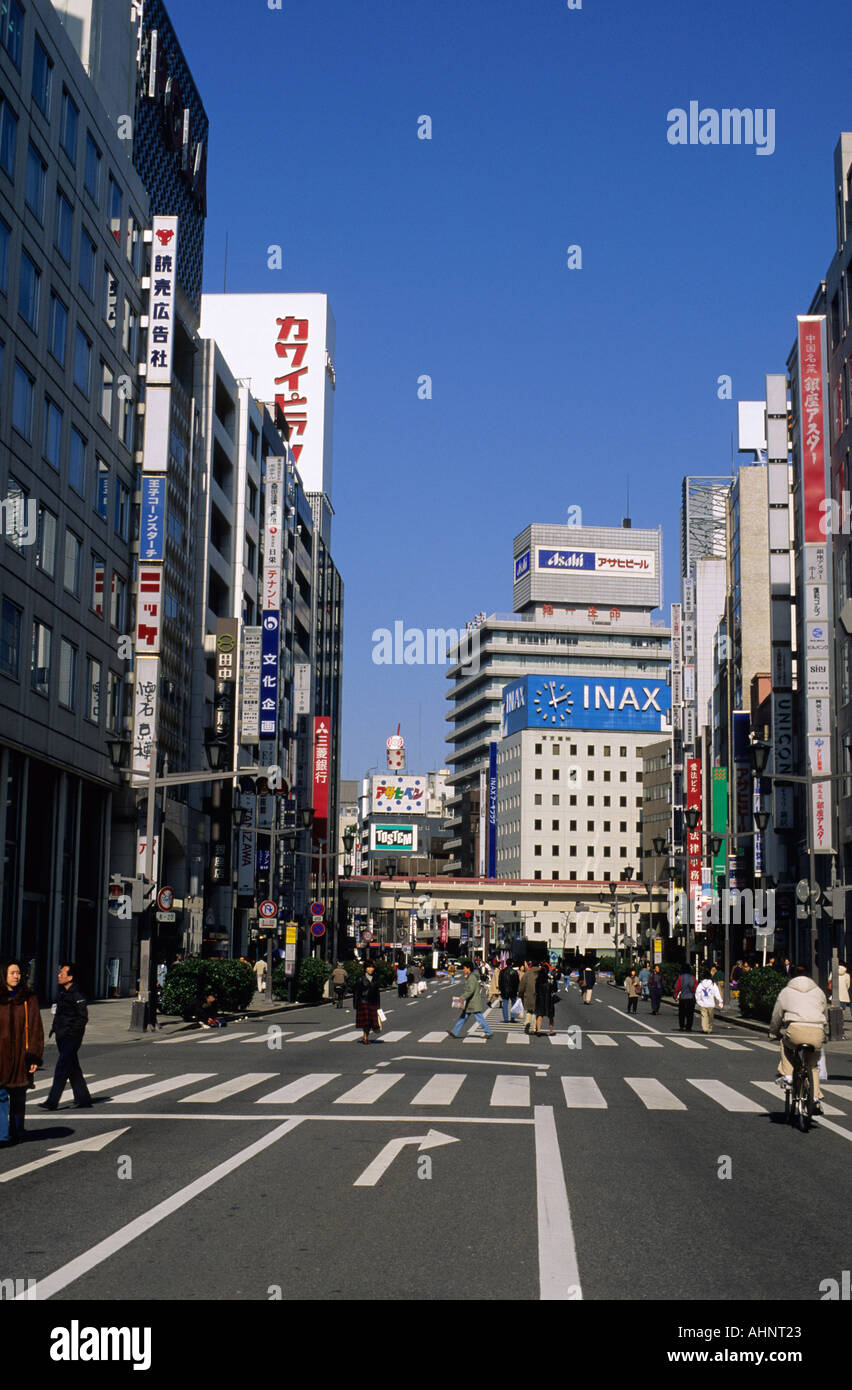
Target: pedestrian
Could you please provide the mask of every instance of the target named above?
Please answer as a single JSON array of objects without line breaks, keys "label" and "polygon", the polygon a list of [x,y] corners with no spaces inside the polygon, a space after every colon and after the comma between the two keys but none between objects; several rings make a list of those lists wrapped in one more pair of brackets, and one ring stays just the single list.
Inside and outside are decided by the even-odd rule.
[{"label": "pedestrian", "polygon": [[488,1000],[489,1006],[493,1006],[500,997],[500,986],[499,982],[500,970],[497,968],[492,968],[488,984]]},{"label": "pedestrian", "polygon": [[27,1090],[34,1085],[34,1073],[43,1061],[44,1037],[38,1001],[27,983],[22,964],[18,959],[0,963],[0,1148],[22,1142],[25,1129],[25,1106]]},{"label": "pedestrian", "polygon": [[593,968],[587,965],[583,970],[582,974],[583,978],[583,1003],[587,1005],[591,1004],[593,1000],[593,991],[595,983],[595,973]]},{"label": "pedestrian", "polygon": [[524,1006],[525,1012],[525,1021],[524,1032],[528,1035],[535,1023],[536,1013],[536,1003],[535,999],[536,993],[537,971],[531,962],[526,962],[526,967],[520,980],[518,993]]},{"label": "pedestrian", "polygon": [[549,1020],[549,1035],[554,1036],[555,1008],[558,995],[558,988],[554,974],[550,969],[547,963],[541,963],[536,983],[536,1036],[541,1036],[541,1025],[544,1018]]},{"label": "pedestrian", "polygon": [[481,992],[481,982],[477,974],[473,971],[470,961],[465,961],[462,966],[464,981],[462,1000],[462,1012],[453,1027],[449,1032],[450,1036],[458,1037],[467,1022],[472,1018],[478,1022],[487,1039],[493,1036],[483,1012],[484,1008]]},{"label": "pedestrian", "polygon": [[353,991],[353,999],[356,1011],[356,1026],[362,1030],[363,1038],[356,1040],[361,1044],[368,1044],[370,1030],[379,1030],[379,1021],[380,987],[375,972],[375,962],[369,959],[365,964],[363,973],[356,979]]},{"label": "pedestrian", "polygon": [[723,1007],[723,999],[719,989],[709,970],[703,972],[702,979],[695,991],[695,999],[700,1011],[702,1033],[711,1034],[713,1030],[714,1009]]},{"label": "pedestrian", "polygon": [[518,997],[519,979],[518,973],[508,959],[498,973],[498,988],[501,1001],[502,1013],[504,1022],[509,1023],[510,1019],[511,1009]]},{"label": "pedestrian", "polygon": [[638,1000],[642,990],[642,985],[635,969],[632,966],[624,981],[627,998],[627,1013],[636,1015],[638,1008]]},{"label": "pedestrian", "polygon": [[226,1026],[219,1016],[217,994],[210,988],[204,995],[199,1005],[196,1016],[198,1022],[204,1028],[220,1028]]},{"label": "pedestrian", "polygon": [[77,967],[72,961],[61,964],[57,978],[60,988],[50,1034],[56,1037],[59,1055],[50,1092],[40,1108],[56,1111],[67,1080],[71,1082],[75,1108],[91,1108],[93,1103],[85,1083],[78,1059],[78,1052],[82,1043],[88,1020],[87,1002],[76,982]]},{"label": "pedestrian", "polygon": [[850,976],[844,961],[838,961],[838,981],[837,998],[834,997],[833,978],[829,975],[828,988],[832,996],[832,1004],[842,1007],[849,1007],[852,1013],[852,1005],[850,1005]]},{"label": "pedestrian", "polygon": [[679,1031],[692,1031],[695,1008],[695,997],[696,981],[688,962],[685,962],[675,984],[675,999],[678,1003]]},{"label": "pedestrian", "polygon": [[731,976],[730,981],[732,994],[738,995],[739,991],[739,983],[740,977],[743,971],[743,962],[740,958],[736,963],[731,972]]},{"label": "pedestrian", "polygon": [[256,988],[258,993],[264,993],[266,989],[267,962],[262,958],[258,958],[254,966],[254,971],[256,975]]},{"label": "pedestrian", "polygon": [[641,986],[641,996],[644,1000],[649,998],[649,982],[651,975],[651,971],[646,960],[638,972],[638,976]]},{"label": "pedestrian", "polygon": [[339,1009],[343,1007],[343,998],[345,993],[346,977],[346,972],[340,961],[338,960],[331,975],[331,984],[334,990],[336,1003],[336,1007]]},{"label": "pedestrian", "polygon": [[777,996],[769,1026],[769,1038],[781,1038],[781,1055],[778,1067],[779,1082],[788,1089],[792,1083],[793,1067],[797,1046],[806,1047],[805,1061],[811,1072],[812,1095],[815,1113],[822,1114],[821,1102],[823,1098],[819,1075],[819,1056],[829,1035],[827,998],[815,981],[808,977],[804,966],[797,966],[793,977]]},{"label": "pedestrian", "polygon": [[658,1015],[660,1011],[660,1006],[663,994],[664,984],[661,967],[658,963],[654,965],[653,970],[649,979],[649,994],[651,1005],[651,1011],[652,1015]]},{"label": "pedestrian", "polygon": [[396,979],[398,991],[398,997],[402,999],[408,996],[408,973],[405,964],[402,963],[398,965],[396,973]]}]

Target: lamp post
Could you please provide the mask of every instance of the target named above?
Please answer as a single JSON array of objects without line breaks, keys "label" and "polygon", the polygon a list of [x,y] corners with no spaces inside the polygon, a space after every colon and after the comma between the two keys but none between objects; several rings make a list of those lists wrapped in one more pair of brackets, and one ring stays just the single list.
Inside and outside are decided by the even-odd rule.
[{"label": "lamp post", "polygon": [[609,883],[610,901],[610,921],[613,931],[615,954],[615,966],[618,967],[619,963],[618,922],[617,895],[617,884],[614,880]]}]

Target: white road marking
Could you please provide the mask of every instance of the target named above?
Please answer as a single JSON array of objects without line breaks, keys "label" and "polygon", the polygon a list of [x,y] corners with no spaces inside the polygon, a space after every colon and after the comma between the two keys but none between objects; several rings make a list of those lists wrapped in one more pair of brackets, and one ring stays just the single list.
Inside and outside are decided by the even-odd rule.
[{"label": "white road marking", "polygon": [[255,1104],[289,1104],[296,1101],[338,1078],[339,1073],[324,1073],[320,1074],[308,1074],[258,1099]]},{"label": "white road marking", "polygon": [[288,1044],[298,1043],[302,1043],[329,1036],[333,1032],[342,1031],[340,1030],[315,1030],[302,1035],[297,1035],[287,1039]]},{"label": "white road marking", "polygon": [[252,1037],[252,1033],[247,1031],[231,1032],[230,1033],[226,1030],[218,1030],[214,1036],[201,1039],[199,1045],[218,1045],[229,1042]]},{"label": "white road marking", "polygon": [[443,1042],[447,1034],[443,1031],[431,1031],[417,1040],[421,1043],[439,1043]]},{"label": "white road marking", "polygon": [[410,1105],[450,1105],[466,1079],[466,1074],[437,1073],[431,1077],[412,1099]]},{"label": "white road marking", "polygon": [[487,1065],[503,1067],[509,1066],[527,1068],[536,1071],[541,1070],[548,1071],[551,1064],[540,1062],[508,1062],[504,1060],[480,1059],[474,1059],[468,1056],[463,1059],[454,1059],[446,1055],[440,1058],[432,1056],[420,1056],[414,1055],[401,1055],[393,1059],[394,1064],[407,1060],[421,1061],[428,1060],[446,1064],[471,1065]]},{"label": "white road marking", "polygon": [[585,1036],[596,1046],[604,1046],[617,1047],[618,1045],[615,1039],[606,1034],[589,1033]]},{"label": "white road marking", "polygon": [[750,1038],[749,1041],[751,1046],[772,1051],[777,1057],[780,1053],[780,1044],[777,1042],[772,1042]]},{"label": "white road marking", "polygon": [[695,1049],[706,1050],[706,1045],[694,1039],[672,1036],[669,1041],[680,1047],[688,1049]]},{"label": "white road marking", "polygon": [[280,1074],[275,1072],[265,1072],[261,1073],[247,1073],[196,1093],[190,1096],[181,1098],[180,1103],[214,1103],[251,1088],[267,1080],[274,1079]]},{"label": "white road marking", "polygon": [[822,1084],[823,1088],[832,1094],[836,1095],[845,1100],[852,1101],[852,1087],[835,1083],[826,1082]]},{"label": "white road marking", "polygon": [[359,1083],[343,1095],[335,1100],[334,1104],[361,1104],[368,1105],[373,1104],[403,1077],[403,1073],[383,1073],[379,1075],[374,1075]]},{"label": "white road marking", "polygon": [[356,1029],[348,1031],[332,1039],[334,1043],[347,1043],[362,1038],[364,1030]]},{"label": "white road marking", "polygon": [[[190,1114],[174,1112],[145,1112],[133,1111],[126,1114],[110,1112],[109,1120],[126,1119],[139,1123],[150,1120],[174,1122],[179,1121],[198,1121],[205,1123],[220,1121],[240,1123],[244,1126],[253,1120],[262,1122],[266,1118],[255,1114],[247,1116],[245,1112],[239,1114],[222,1114],[208,1111],[198,1114]],[[394,1115],[354,1113],[350,1115],[326,1114],[304,1114],[297,1117],[301,1120],[320,1121],[379,1123],[450,1123],[447,1113],[431,1116],[416,1113]],[[459,1117],[452,1115],[452,1123],[481,1124],[532,1125],[534,1121],[530,1118],[482,1117]],[[74,1118],[75,1124],[90,1119],[101,1120],[104,1116],[84,1111]],[[47,1120],[46,1115],[31,1118]]]},{"label": "white road marking", "polygon": [[173,1090],[215,1077],[216,1073],[188,1073],[173,1077],[124,1093],[120,1097],[107,1100],[104,1104],[138,1103]]},{"label": "white road marking", "polygon": [[644,1035],[638,1035],[628,1034],[627,1036],[636,1044],[641,1047],[647,1048],[652,1047],[659,1048],[664,1045],[655,1039],[649,1038]]},{"label": "white road marking", "polygon": [[426,1135],[398,1138],[388,1141],[374,1161],[366,1168],[352,1186],[375,1186],[404,1146],[416,1144],[420,1151],[460,1141],[456,1138],[431,1129]]},{"label": "white road marking", "polygon": [[501,1106],[526,1107],[530,1106],[530,1077],[524,1074],[518,1075],[498,1075],[495,1079],[489,1103],[491,1107]]},{"label": "white road marking", "polygon": [[115,1139],[128,1131],[128,1127],[106,1132],[84,1140],[78,1140],[53,1147],[51,1152],[26,1164],[0,1175],[0,1183],[5,1183],[60,1161],[66,1158],[88,1152],[99,1152]]},{"label": "white road marking", "polygon": [[87,1086],[90,1094],[99,1094],[121,1086],[145,1079],[154,1073],[144,1073],[142,1074],[130,1074],[118,1075],[93,1082]]},{"label": "white road marking", "polygon": [[607,1101],[592,1077],[570,1076],[563,1076],[561,1079],[567,1108],[584,1109],[608,1109]]},{"label": "white road marking", "polygon": [[[251,1043],[263,1042],[268,1044],[270,1039],[270,1032],[267,1030],[262,1033],[258,1033],[251,1036],[243,1038],[241,1042],[243,1046]],[[279,1039],[288,1036],[291,1030],[280,1030],[276,1035],[271,1035]],[[277,1025],[270,1025],[270,1027],[277,1027]]]},{"label": "white road marking", "polygon": [[749,1051],[747,1046],[739,1042],[723,1038],[718,1038],[712,1035],[704,1035],[710,1043],[727,1050]]},{"label": "white road marking", "polygon": [[386,1043],[395,1043],[409,1036],[410,1030],[399,1030],[381,1034],[382,1040]]},{"label": "white road marking", "polygon": [[530,1045],[530,1040],[529,1036],[523,1033],[507,1033],[506,1038],[507,1044],[516,1045]]},{"label": "white road marking", "polygon": [[[646,1023],[637,1015],[633,1015],[633,1020],[636,1025],[647,1029],[648,1031],[656,1033],[661,1031],[652,1025]],[[625,1015],[625,1010],[621,1009],[611,1004],[607,1006],[613,1011],[619,1013],[623,1018]]]},{"label": "white road marking", "polygon": [[[779,1103],[779,1109],[784,1100],[784,1095],[777,1083],[769,1081],[753,1081],[752,1084],[758,1087],[774,1097]],[[835,1107],[831,1106],[825,1099],[822,1103],[825,1114],[848,1118],[845,1112]],[[822,1087],[825,1089],[825,1082]]]},{"label": "white road marking", "polygon": [[[266,1149],[303,1122],[302,1117],[291,1117],[262,1138],[121,1228],[112,1235],[38,1282],[39,1299],[48,1299],[131,1243],[150,1229]],[[27,1294],[21,1294],[23,1300]]]},{"label": "white road marking", "polygon": [[463,1041],[465,1045],[473,1043],[474,1044],[484,1044],[487,1040],[486,1035],[469,1035],[463,1038]]},{"label": "white road marking", "polygon": [[701,1079],[688,1079],[689,1083],[729,1112],[748,1113],[767,1113],[765,1107],[758,1104],[721,1081]]},{"label": "white road marking", "polygon": [[688,1108],[666,1087],[656,1080],[651,1078],[634,1078],[624,1077],[625,1082],[632,1089],[648,1110],[684,1111]]},{"label": "white road marking", "polygon": [[571,1218],[556,1130],[553,1107],[536,1106],[534,1112],[536,1159],[536,1187],[538,1226],[540,1297],[542,1301],[582,1300],[582,1292]]}]

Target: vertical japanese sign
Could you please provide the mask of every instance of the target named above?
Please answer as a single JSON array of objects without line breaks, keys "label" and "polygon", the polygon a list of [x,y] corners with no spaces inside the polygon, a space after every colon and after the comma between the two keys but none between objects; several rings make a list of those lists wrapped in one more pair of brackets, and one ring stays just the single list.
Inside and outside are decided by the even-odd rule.
[{"label": "vertical japanese sign", "polygon": [[166,476],[142,475],[142,494],[140,518],[140,560],[147,562],[162,562],[164,558]]},{"label": "vertical japanese sign", "polygon": [[140,565],[137,582],[137,617],[135,646],[137,653],[158,654],[160,650],[160,639],[163,597],[163,585],[164,571],[162,565]]},{"label": "vertical japanese sign", "polygon": [[146,379],[148,385],[167,385],[171,383],[174,331],[178,217],[154,217],[153,222],[152,255],[150,285],[147,370]]},{"label": "vertical japanese sign", "polygon": [[489,747],[488,817],[488,878],[496,878],[497,844],[497,748],[496,742],[490,742]]},{"label": "vertical japanese sign", "polygon": [[157,714],[159,661],[156,657],[137,656],[135,663],[134,706],[134,731],[132,755],[132,770],[134,774],[150,774],[151,749],[156,735],[156,718]]},{"label": "vertical japanese sign", "polygon": [[329,801],[330,749],[330,720],[323,715],[314,718],[313,747],[314,751],[313,770],[313,805],[316,821],[328,821]]},{"label": "vertical japanese sign", "polygon": [[264,610],[280,611],[281,583],[284,469],[284,459],[273,457],[266,460],[265,520],[264,529],[264,564],[262,606]]},{"label": "vertical japanese sign", "polygon": [[214,728],[217,738],[228,744],[233,742],[236,680],[238,655],[238,620],[231,618],[218,618],[216,624],[216,668],[214,692]]},{"label": "vertical japanese sign", "polygon": [[696,758],[689,758],[686,762],[686,803],[687,809],[698,809],[699,819],[695,829],[686,831],[688,891],[691,897],[701,886],[701,834],[702,828],[700,816],[701,810],[701,760]]},{"label": "vertical japanese sign", "polygon": [[682,656],[682,627],[681,604],[671,604],[671,658],[672,680],[672,727],[676,730],[682,728],[683,677]]},{"label": "vertical japanese sign", "polygon": [[238,897],[254,900],[255,884],[255,833],[250,827],[240,827],[238,833],[237,886]]},{"label": "vertical japanese sign", "polygon": [[274,743],[277,737],[278,692],[279,626],[280,620],[278,611],[264,611],[262,618],[261,649],[261,677],[259,742]]},{"label": "vertical japanese sign", "polygon": [[[714,767],[712,771],[712,831],[714,835],[724,836],[727,831],[728,799],[728,777],[726,768]],[[713,875],[712,884],[715,889],[719,876],[724,874],[728,841],[722,839],[719,851],[713,858],[712,867]]]},{"label": "vertical japanese sign", "polygon": [[262,651],[262,629],[258,627],[243,628],[242,702],[240,739],[243,744],[251,744],[258,741],[259,733]]},{"label": "vertical japanese sign", "polygon": [[[308,384],[303,379],[309,375],[309,368],[305,364],[309,343],[309,321],[289,315],[283,318],[276,318],[277,334],[274,347],[276,355],[281,360],[282,368],[287,367],[283,375],[274,378],[276,388],[275,401],[276,411],[281,413],[287,422],[291,441],[304,439],[308,420]],[[304,443],[290,442],[294,462],[298,465]]]}]

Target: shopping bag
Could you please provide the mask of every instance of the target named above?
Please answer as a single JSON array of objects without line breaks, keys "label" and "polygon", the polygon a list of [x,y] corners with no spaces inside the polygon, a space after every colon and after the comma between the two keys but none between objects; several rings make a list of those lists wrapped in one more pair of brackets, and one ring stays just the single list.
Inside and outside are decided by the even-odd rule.
[{"label": "shopping bag", "polygon": [[387,1019],[387,1015],[383,1009],[379,1008],[377,1012],[378,1014],[378,1018],[380,1023],[384,1023]]},{"label": "shopping bag", "polygon": [[425,981],[419,981],[417,989],[418,994],[423,994],[427,992],[427,987]]},{"label": "shopping bag", "polygon": [[510,1011],[510,1018],[517,1021],[524,1015],[524,1009],[522,1001],[518,997],[512,1005]]}]

